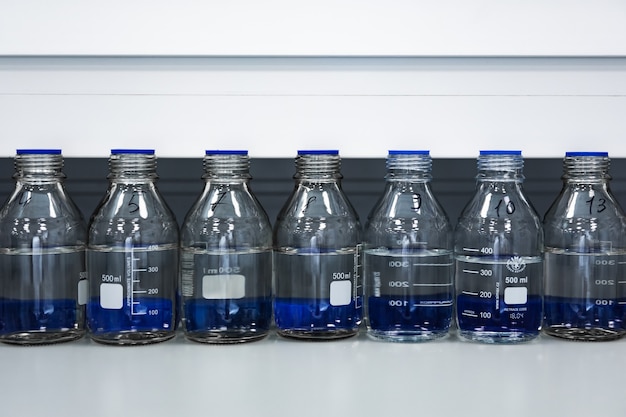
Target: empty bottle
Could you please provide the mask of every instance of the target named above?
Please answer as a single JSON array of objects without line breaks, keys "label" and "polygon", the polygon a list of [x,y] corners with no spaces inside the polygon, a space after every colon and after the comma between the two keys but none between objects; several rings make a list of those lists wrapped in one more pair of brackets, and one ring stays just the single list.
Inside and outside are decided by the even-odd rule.
[{"label": "empty bottle", "polygon": [[156,158],[153,150],[131,149],[113,149],[109,161],[110,172],[109,176],[110,184],[106,194],[91,218],[87,259],[90,288],[90,298],[87,309],[87,319],[92,338],[96,341],[109,344],[144,344],[164,341],[174,336],[177,322],[177,295],[179,238],[177,222],[156,187]]},{"label": "empty bottle", "polygon": [[448,332],[452,315],[454,266],[452,256],[453,247],[451,226],[443,209],[434,196],[430,187],[432,161],[428,151],[389,151],[387,159],[387,183],[383,194],[372,210],[365,229],[364,266],[365,309],[368,335],[391,341],[421,341],[444,337]]},{"label": "empty bottle", "polygon": [[523,192],[523,159],[520,151],[481,151],[478,160],[477,186],[475,194],[463,210],[455,231],[457,321],[460,335],[466,339],[490,343],[505,343],[531,340],[539,334],[542,314],[543,234],[539,218]]},{"label": "empty bottle", "polygon": [[351,336],[357,334],[361,318],[361,298],[359,257],[360,229],[358,217],[341,188],[340,159],[338,151],[299,151],[296,160],[295,188],[279,214],[274,229],[275,269],[275,296],[274,311],[277,330],[280,335],[304,339],[333,339]]},{"label": "empty bottle", "polygon": [[81,213],[69,197],[64,186],[63,158],[60,150],[36,149],[17,150],[15,161],[15,173],[16,187],[0,211],[0,341],[9,343],[26,345],[62,342],[78,339],[85,333],[84,312],[87,294],[87,285],[85,263],[85,251],[87,232]]},{"label": "empty bottle", "polygon": [[547,334],[568,339],[592,341],[617,339],[625,334],[626,280],[626,219],[622,210],[609,188],[609,160],[607,152],[567,152],[564,161],[563,188],[544,218],[545,240],[545,269],[544,330]]},{"label": "empty bottle", "polygon": [[181,232],[181,287],[183,310],[183,326],[186,337],[194,341],[210,343],[234,343],[258,340],[267,335],[270,326],[272,309],[271,300],[272,269],[272,231],[267,215],[250,189],[249,159],[247,151],[207,151],[204,159],[205,183],[203,191],[186,216]]}]

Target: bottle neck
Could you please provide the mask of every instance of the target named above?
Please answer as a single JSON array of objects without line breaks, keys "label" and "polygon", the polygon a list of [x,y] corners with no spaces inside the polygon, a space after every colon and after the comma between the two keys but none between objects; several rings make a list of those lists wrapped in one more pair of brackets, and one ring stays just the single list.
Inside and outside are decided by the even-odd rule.
[{"label": "bottle neck", "polygon": [[388,182],[429,182],[432,178],[431,169],[432,171],[432,158],[427,154],[398,154],[394,155],[390,154],[387,158],[386,162],[387,170],[387,174],[385,178]]},{"label": "bottle neck", "polygon": [[524,179],[523,172],[523,159],[521,154],[488,154],[479,156],[477,164],[478,173],[476,177],[478,182],[509,182],[522,183]]},{"label": "bottle neck", "polygon": [[112,154],[109,159],[109,165],[110,171],[108,178],[113,182],[136,182],[140,183],[147,182],[153,182],[157,180],[158,176],[156,172],[156,157],[154,154],[127,153],[123,154]]},{"label": "bottle neck", "polygon": [[343,177],[340,172],[340,165],[341,163],[339,155],[329,154],[301,154],[296,159],[296,173],[293,178],[301,182],[337,182]]},{"label": "bottle neck", "polygon": [[63,157],[59,154],[17,154],[14,160],[15,170],[14,178],[19,182],[30,184],[49,184],[62,182],[66,176],[62,171],[63,165]]},{"label": "bottle neck", "polygon": [[252,178],[249,173],[250,161],[248,155],[228,154],[207,154],[203,160],[204,174],[202,178],[207,182],[226,183],[240,183],[247,182]]},{"label": "bottle neck", "polygon": [[574,184],[596,184],[607,183],[611,178],[608,173],[610,162],[609,157],[599,156],[575,156],[571,157],[565,157],[563,162],[564,172],[562,178],[565,183]]}]

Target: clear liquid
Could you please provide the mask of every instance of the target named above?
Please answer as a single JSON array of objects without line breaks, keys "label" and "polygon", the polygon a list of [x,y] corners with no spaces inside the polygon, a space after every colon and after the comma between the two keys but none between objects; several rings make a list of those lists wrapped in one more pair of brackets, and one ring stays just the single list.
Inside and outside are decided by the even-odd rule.
[{"label": "clear liquid", "polygon": [[87,322],[93,339],[98,342],[112,344],[143,344],[159,342],[172,338],[175,334],[177,320],[176,307],[176,292],[178,277],[178,252],[177,245],[151,245],[147,247],[133,247],[126,249],[122,247],[96,247],[87,251],[88,272],[90,283],[90,298],[87,308]]},{"label": "clear liquid", "polygon": [[547,248],[545,258],[546,266],[544,310],[544,330],[547,334],[568,339],[588,341],[613,340],[626,334],[626,253],[621,252],[593,253],[575,253],[553,248]]},{"label": "clear liquid", "polygon": [[489,343],[510,343],[528,341],[538,336],[542,317],[542,289],[543,263],[541,257],[518,257],[512,256],[493,258],[457,256],[456,274],[457,320],[460,335],[466,339]]},{"label": "clear liquid", "polygon": [[378,250],[366,250],[364,256],[366,276],[365,281],[368,334],[374,337],[392,341],[416,341],[429,340],[445,336],[450,326],[453,307],[453,263],[451,251],[434,250],[409,253],[400,251]]},{"label": "clear liquid", "polygon": [[274,301],[274,313],[278,333],[283,336],[306,339],[330,339],[348,337],[356,334],[361,321],[361,295],[360,280],[356,247],[339,251],[315,252],[298,250],[280,251],[275,253],[276,286],[276,297]]},{"label": "clear liquid", "polygon": [[85,278],[85,254],[83,246],[64,248],[44,249],[39,251],[4,248],[0,249],[0,341],[17,344],[45,344],[75,340],[84,335],[84,306],[79,301],[79,281]]},{"label": "clear liquid", "polygon": [[207,343],[237,343],[258,340],[266,336],[269,331],[272,311],[271,300],[272,250],[220,251],[210,251],[191,248],[183,248],[181,261],[183,316],[184,333],[190,340]]}]

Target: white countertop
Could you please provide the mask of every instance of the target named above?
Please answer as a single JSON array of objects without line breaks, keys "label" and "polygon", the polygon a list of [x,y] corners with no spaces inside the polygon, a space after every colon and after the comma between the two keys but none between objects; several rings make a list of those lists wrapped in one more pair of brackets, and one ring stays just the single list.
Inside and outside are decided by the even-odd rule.
[{"label": "white countertop", "polygon": [[439,341],[416,344],[402,344],[374,341],[362,334],[355,338],[329,342],[307,342],[286,340],[273,334],[264,340],[248,344],[216,346],[189,342],[179,335],[173,340],[159,344],[137,347],[100,346],[87,338],[71,343],[38,347],[0,346],[2,416],[58,415],[63,416],[232,416],[336,416],[460,415],[464,417],[493,415],[516,416],[626,416],[623,381],[626,374],[626,339],[610,342],[571,342],[543,336],[530,343],[518,345],[486,345],[460,341],[454,335]]}]

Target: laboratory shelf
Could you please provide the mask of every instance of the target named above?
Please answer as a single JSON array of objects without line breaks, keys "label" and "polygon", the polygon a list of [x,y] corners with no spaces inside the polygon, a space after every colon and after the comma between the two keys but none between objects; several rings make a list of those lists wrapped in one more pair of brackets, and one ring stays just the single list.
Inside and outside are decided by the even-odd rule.
[{"label": "laboratory shelf", "polygon": [[399,415],[458,416],[621,416],[626,415],[623,382],[626,371],[626,340],[599,343],[571,342],[543,336],[529,343],[518,345],[486,345],[460,341],[455,335],[439,341],[417,344],[401,344],[373,341],[362,333],[355,338],[329,342],[307,342],[287,340],[273,334],[264,340],[250,344],[215,346],[193,343],[178,335],[176,339],[159,344],[137,347],[116,347],[100,345],[86,338],[72,343],[35,347],[0,346],[2,416],[33,415],[91,416],[192,416],[196,415],[261,416],[395,416]]}]

